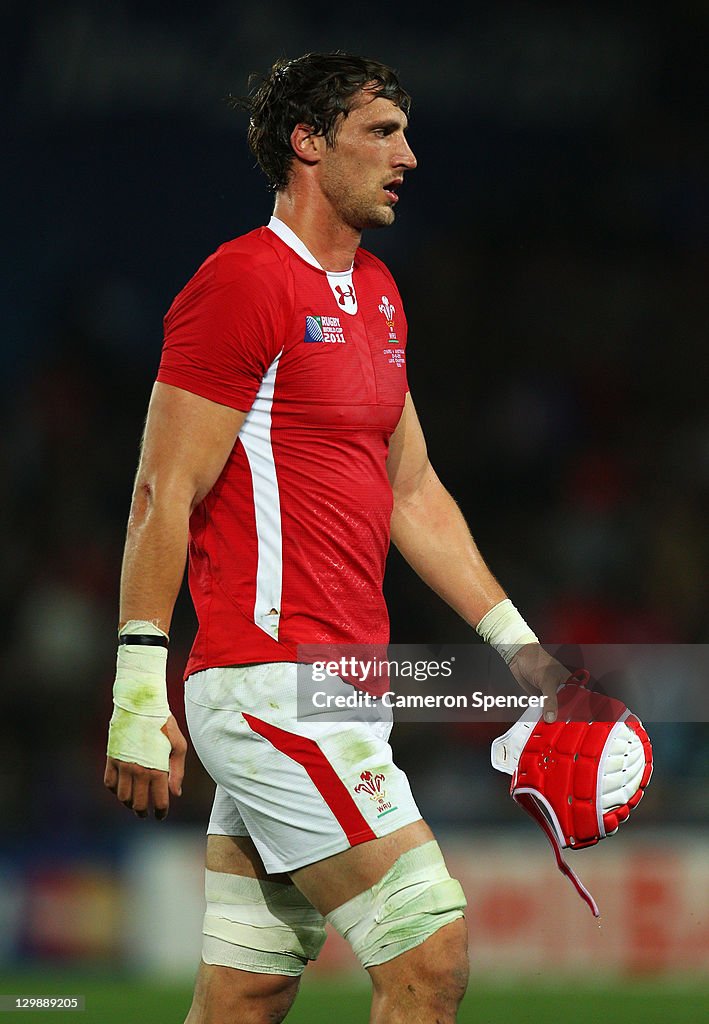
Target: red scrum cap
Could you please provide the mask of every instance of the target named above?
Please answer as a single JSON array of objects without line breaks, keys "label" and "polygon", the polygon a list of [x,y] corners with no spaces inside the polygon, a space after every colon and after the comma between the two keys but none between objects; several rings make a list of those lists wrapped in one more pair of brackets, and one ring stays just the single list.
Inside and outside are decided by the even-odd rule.
[{"label": "red scrum cap", "polygon": [[580,669],[558,691],[558,719],[548,725],[535,710],[529,710],[505,733],[492,742],[491,758],[494,768],[512,775],[509,793],[543,828],[553,848],[559,869],[569,878],[596,917],[600,916],[594,899],[563,858],[562,849],[579,849],[594,845],[601,839],[614,834],[640,801],[652,775],[653,766],[650,740],[639,719],[619,700],[588,690],[589,673]]}]

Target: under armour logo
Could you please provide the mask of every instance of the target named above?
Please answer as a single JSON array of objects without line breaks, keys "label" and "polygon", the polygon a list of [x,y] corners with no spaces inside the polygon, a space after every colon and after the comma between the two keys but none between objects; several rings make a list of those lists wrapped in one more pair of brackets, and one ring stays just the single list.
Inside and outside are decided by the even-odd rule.
[{"label": "under armour logo", "polygon": [[335,290],[338,294],[338,303],[344,307],[349,299],[354,305],[356,303],[356,298],[353,285],[348,285],[346,292],[340,285],[336,285]]}]

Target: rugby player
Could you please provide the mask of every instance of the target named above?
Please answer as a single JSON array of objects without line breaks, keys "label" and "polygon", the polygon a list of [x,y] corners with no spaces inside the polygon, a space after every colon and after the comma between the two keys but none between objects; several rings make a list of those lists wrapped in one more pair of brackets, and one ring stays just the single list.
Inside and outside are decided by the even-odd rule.
[{"label": "rugby player", "polygon": [[387,644],[389,624],[381,587],[390,538],[422,579],[505,656],[522,689],[547,696],[547,716],[553,720],[556,687],[568,674],[544,650],[483,561],[460,511],[433,471],[408,386],[405,361],[407,326],[401,298],[388,268],[359,245],[363,229],[391,226],[406,176],[417,164],[406,137],[410,100],[392,69],[374,61],[334,52],[277,62],[249,98],[249,144],[276,195],[271,223],[221,246],[197,271],[167,312],[162,359],[151,399],[129,520],[122,575],[118,660],[104,784],[137,815],[163,817],[181,789],[186,745],[166,702],[165,669],[170,621],[189,549],[189,582],[200,626],[186,668],[185,708],[193,746],[217,785],[207,839],[203,953],[187,1024],[254,1024],[283,1020],[295,998],[302,970],[322,947],[326,919],[348,940],[373,981],[372,1022],[453,1022],[468,980],[465,899],[391,754],[388,723],[322,723],[296,717],[295,667],[300,644]]}]

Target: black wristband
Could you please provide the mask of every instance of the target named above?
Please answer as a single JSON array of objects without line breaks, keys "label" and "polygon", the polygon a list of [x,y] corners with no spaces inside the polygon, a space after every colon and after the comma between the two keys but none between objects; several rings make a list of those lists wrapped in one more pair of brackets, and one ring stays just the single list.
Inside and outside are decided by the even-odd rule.
[{"label": "black wristband", "polygon": [[168,639],[166,636],[147,634],[124,634],[119,636],[118,641],[118,645],[139,645],[168,647]]}]

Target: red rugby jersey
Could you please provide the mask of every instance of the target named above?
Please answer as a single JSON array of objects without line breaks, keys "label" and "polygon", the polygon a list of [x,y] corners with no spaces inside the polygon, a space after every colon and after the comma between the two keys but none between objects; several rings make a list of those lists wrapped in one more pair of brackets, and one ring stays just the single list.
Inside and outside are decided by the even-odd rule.
[{"label": "red rugby jersey", "polygon": [[214,489],[194,511],[190,519],[189,581],[199,625],[185,674],[209,667],[271,661],[298,661],[298,644],[387,643],[389,623],[382,590],[393,497],[385,469],[389,439],[399,420],[407,391],[405,363],[406,323],[399,294],[390,272],[375,256],[359,248],[350,273],[325,273],[288,227],[273,218],[271,224],[225,244],[209,257],[173,302],[165,318],[165,341],[157,379],[249,414]]}]

